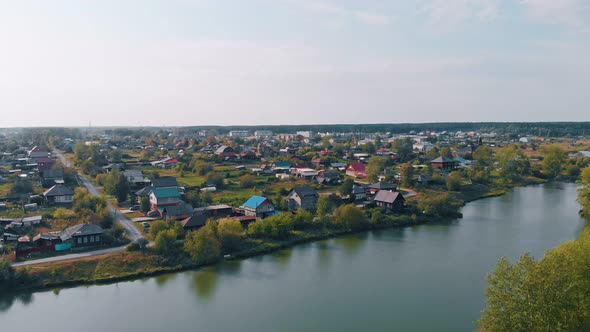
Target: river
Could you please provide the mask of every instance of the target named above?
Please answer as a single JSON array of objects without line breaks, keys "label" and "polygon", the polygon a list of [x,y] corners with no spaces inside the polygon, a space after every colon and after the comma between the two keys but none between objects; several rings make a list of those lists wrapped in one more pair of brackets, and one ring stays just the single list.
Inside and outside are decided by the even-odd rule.
[{"label": "river", "polygon": [[213,267],[114,284],[89,286],[0,297],[0,326],[7,331],[290,331],[471,331],[485,304],[484,291],[486,274],[493,270],[501,256],[514,260],[527,250],[537,257],[564,241],[576,238],[584,223],[577,213],[575,184],[557,183],[515,189],[506,195],[468,203],[463,209],[464,218],[447,222],[371,232],[302,245],[273,254],[237,261],[225,262]]}]

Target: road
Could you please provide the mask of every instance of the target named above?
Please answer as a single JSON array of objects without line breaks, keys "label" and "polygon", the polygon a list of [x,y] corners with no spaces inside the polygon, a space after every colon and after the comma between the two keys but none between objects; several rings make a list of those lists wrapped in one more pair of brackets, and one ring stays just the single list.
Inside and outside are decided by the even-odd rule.
[{"label": "road", "polygon": [[[132,222],[128,219],[122,214],[117,211],[111,204],[108,204],[109,209],[112,216],[114,220],[122,226],[125,230],[130,239],[134,242],[144,237],[138,229],[133,226]],[[82,184],[88,191],[91,195],[96,196],[100,196],[100,192],[98,190],[82,173],[78,172],[77,176]],[[53,152],[60,160],[66,167],[71,167],[69,161],[60,151],[54,150]]]},{"label": "road", "polygon": [[32,260],[10,264],[15,267],[40,264],[60,261],[76,259],[95,256],[113,253],[123,251],[126,249],[126,246],[117,247],[106,249],[91,251],[80,253],[76,253],[59,256],[52,257],[40,259]]},{"label": "road", "polygon": [[[30,265],[74,259],[101,255],[111,253],[123,251],[126,249],[126,246],[119,247],[72,254],[28,261],[11,264],[14,267]],[[135,242],[144,237],[140,231],[133,226],[132,222],[119,212],[110,204],[107,205],[114,220],[124,228],[129,238],[134,242]],[[84,175],[78,172],[78,176],[82,184],[92,196],[100,196],[100,192],[98,190]],[[54,150],[53,152],[66,167],[70,167],[70,163],[61,152]]]},{"label": "road", "polygon": [[[133,226],[132,222],[128,219],[121,213],[116,210],[111,204],[108,204],[109,209],[112,216],[114,220],[124,227],[129,238],[134,242],[144,237],[139,230]],[[86,177],[79,173],[78,172],[78,176],[82,184],[88,191],[91,195],[96,196],[100,196],[100,192],[98,190]]]}]

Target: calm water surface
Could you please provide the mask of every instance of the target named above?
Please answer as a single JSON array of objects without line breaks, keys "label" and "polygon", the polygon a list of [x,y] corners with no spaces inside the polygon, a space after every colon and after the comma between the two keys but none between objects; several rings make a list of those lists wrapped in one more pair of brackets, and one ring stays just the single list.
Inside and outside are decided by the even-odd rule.
[{"label": "calm water surface", "polygon": [[486,274],[492,271],[501,255],[514,260],[527,250],[537,257],[563,241],[575,238],[584,225],[577,213],[575,184],[550,184],[517,189],[504,196],[469,203],[463,210],[464,218],[451,222],[372,232],[304,245],[274,254],[236,262],[229,262],[197,271],[172,274],[130,282],[22,294],[16,297],[0,297],[0,327],[5,331],[268,331],[471,331],[485,303],[484,292]]}]

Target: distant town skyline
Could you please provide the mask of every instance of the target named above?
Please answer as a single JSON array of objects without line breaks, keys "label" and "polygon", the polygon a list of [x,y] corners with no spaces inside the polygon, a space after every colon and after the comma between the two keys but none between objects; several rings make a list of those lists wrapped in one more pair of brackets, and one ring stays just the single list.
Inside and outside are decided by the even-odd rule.
[{"label": "distant town skyline", "polygon": [[590,4],[587,0],[366,0],[362,1],[346,0],[156,0],[134,1],[94,0],[32,0],[0,2],[0,127],[113,126],[285,125],[509,121],[588,121],[590,104]]}]

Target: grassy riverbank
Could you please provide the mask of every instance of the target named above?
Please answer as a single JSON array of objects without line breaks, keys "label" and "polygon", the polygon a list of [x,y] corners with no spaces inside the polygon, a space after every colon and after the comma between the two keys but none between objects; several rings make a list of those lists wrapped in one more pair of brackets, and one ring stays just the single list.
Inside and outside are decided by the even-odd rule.
[{"label": "grassy riverbank", "polygon": [[[146,250],[138,252],[123,252],[68,261],[49,263],[17,268],[18,280],[13,286],[12,290],[39,289],[114,282],[198,268],[209,264],[196,265],[188,255],[179,255],[173,258],[160,255],[152,250]],[[357,231],[325,229],[321,229],[306,231],[294,231],[288,240],[251,239],[249,238],[244,241],[240,250],[231,253],[231,259],[241,259],[270,253],[297,245],[370,230],[414,225],[430,221],[424,218],[414,220],[411,216],[398,216],[383,223],[372,225],[369,228]],[[208,264],[217,263],[220,259]]]},{"label": "grassy riverbank", "polygon": [[[69,261],[49,263],[17,268],[18,280],[12,288],[16,290],[49,288],[87,284],[107,283],[197,268],[206,264],[196,265],[185,252],[181,252],[173,257],[168,257],[159,254],[150,248],[139,252],[124,252]],[[381,216],[379,221],[366,224],[362,229],[352,230],[346,229],[342,230],[325,227],[292,231],[288,239],[282,240],[245,238],[237,251],[230,252],[231,259],[240,259],[270,253],[300,244],[312,242],[359,232],[363,232],[378,229],[409,226],[437,221],[442,217],[411,214],[397,215],[388,214]],[[475,184],[462,186],[461,191],[452,193],[455,198],[463,202],[468,202],[484,198],[503,195],[510,190],[509,186],[495,186]],[[532,180],[522,185],[539,183]],[[220,258],[211,263],[219,262]]]}]

